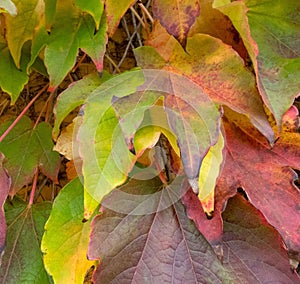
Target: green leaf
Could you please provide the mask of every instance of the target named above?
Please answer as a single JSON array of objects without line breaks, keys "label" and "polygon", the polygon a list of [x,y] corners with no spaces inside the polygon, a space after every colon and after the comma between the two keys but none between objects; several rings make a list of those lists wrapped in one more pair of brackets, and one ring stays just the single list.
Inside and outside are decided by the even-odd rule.
[{"label": "green leaf", "polygon": [[[0,149],[4,154],[6,158],[4,165],[12,179],[12,185],[10,191],[10,195],[13,195],[26,184],[30,183],[37,168],[38,167],[47,176],[55,182],[57,182],[57,178],[60,162],[59,154],[51,149],[54,147],[51,136],[51,127],[45,123],[41,123],[35,128],[33,128],[33,124],[28,117],[22,117],[22,118],[0,144]],[[12,121],[8,121],[0,126],[0,133],[2,134],[8,128]]]},{"label": "green leaf", "polygon": [[109,36],[112,36],[117,28],[121,19],[128,9],[132,6],[138,1],[136,0],[121,0],[123,1],[115,0],[105,0],[105,10],[107,15],[108,33]]},{"label": "green leaf", "polygon": [[114,188],[125,182],[128,172],[132,169],[134,157],[129,151],[122,134],[119,123],[111,104],[112,96],[117,95],[120,97],[128,95],[135,92],[137,87],[143,83],[144,79],[143,75],[141,71],[133,71],[124,73],[109,80],[101,85],[87,98],[84,110],[84,119],[78,133],[78,138],[80,151],[83,162],[83,169],[85,193],[85,208],[87,216],[93,212],[102,198]]},{"label": "green leaf", "polygon": [[296,13],[300,8],[299,2],[289,1],[283,2],[278,0],[272,1],[248,0],[244,2],[235,2],[222,6],[224,3],[215,0],[214,6],[229,17],[240,34],[253,62],[256,73],[258,86],[259,90],[264,101],[274,115],[277,123],[280,127],[283,115],[293,103],[294,99],[298,96],[300,89],[299,81],[300,79],[300,50],[299,46],[300,30],[300,19]]},{"label": "green leaf", "polygon": [[111,74],[104,72],[101,78],[98,73],[93,73],[88,75],[82,79],[71,84],[70,84],[68,88],[60,94],[58,98],[54,109],[55,119],[55,123],[53,129],[53,135],[56,139],[59,133],[59,128],[62,122],[70,112],[74,110],[77,107],[83,105],[88,96],[99,86],[104,82],[111,78]]},{"label": "green leaf", "polygon": [[45,11],[46,25],[46,29],[50,30],[50,28],[54,20],[55,16],[57,1],[58,0],[44,0],[45,4]]},{"label": "green leaf", "polygon": [[71,0],[61,1],[57,2],[56,12],[51,29],[51,33],[45,51],[45,62],[50,78],[50,90],[58,86],[73,66],[76,60],[76,56],[79,48],[83,48],[92,59],[94,62],[98,71],[102,73],[103,65],[103,58],[107,39],[106,36],[106,27],[104,19],[98,32],[95,35],[95,24],[91,16],[83,13],[75,6]]},{"label": "green leaf", "polygon": [[107,31],[106,17],[102,17],[101,25],[98,31],[95,34],[95,24],[92,19],[90,15],[86,15],[88,16],[83,17],[82,22],[80,28],[78,32],[79,41],[80,48],[86,52],[92,59],[95,65],[98,72],[102,74],[103,68],[103,62],[104,54],[106,50],[106,46],[108,38],[107,39],[106,29]]},{"label": "green leaf", "polygon": [[45,232],[42,241],[41,248],[44,255],[44,260],[45,266],[48,272],[52,276],[55,283],[83,283],[86,271],[96,262],[86,260],[86,257],[89,239],[90,225],[91,220],[84,222],[83,216],[84,212],[83,185],[78,177],[63,188],[55,199],[50,216],[45,226]]},{"label": "green leaf", "polygon": [[13,16],[16,16],[17,14],[17,9],[14,3],[10,0],[0,0],[0,13],[3,12],[8,13]]},{"label": "green leaf", "polygon": [[184,208],[180,201],[180,195],[182,178],[177,180],[169,186],[164,187],[158,177],[150,180],[132,179],[123,187],[114,191],[105,199],[102,214],[95,217],[92,223],[92,231],[88,254],[89,259],[100,259],[101,263],[92,277],[95,283],[119,283],[125,279],[130,283],[223,283],[231,283],[219,260],[206,240],[187,216]]},{"label": "green leaf", "polygon": [[154,0],[152,6],[154,16],[160,21],[161,25],[165,27],[169,34],[173,35],[181,44],[185,48],[187,40],[187,36],[189,31],[191,27],[195,22],[196,18],[200,13],[200,5],[199,1],[191,0]]},{"label": "green leaf", "polygon": [[104,8],[102,1],[96,0],[84,1],[86,0],[74,0],[75,4],[83,11],[89,13],[93,18],[95,22],[96,28],[97,29],[99,29],[101,18]]},{"label": "green leaf", "polygon": [[3,91],[8,93],[11,97],[12,103],[15,103],[25,85],[28,81],[29,78],[26,72],[26,66],[25,62],[21,62],[21,69],[17,68],[12,57],[6,44],[0,44],[0,86]]},{"label": "green leaf", "polygon": [[22,1],[20,0],[15,2],[18,12],[16,16],[6,15],[6,22],[7,32],[6,36],[10,52],[15,63],[18,68],[20,68],[20,64],[21,52],[23,46],[26,41],[33,39],[36,27],[38,26],[44,12],[44,6],[43,1],[39,0],[32,0]]},{"label": "green leaf", "polygon": [[40,245],[44,229],[44,225],[51,211],[51,203],[46,202],[29,206],[21,200],[15,197],[12,201],[7,201],[5,205],[7,228],[6,248],[2,260],[2,264],[0,268],[0,278],[3,283],[11,284],[20,283],[37,283],[44,284],[52,282],[44,268],[42,252],[40,250]]},{"label": "green leaf", "polygon": [[199,194],[198,196],[201,203],[204,211],[210,216],[214,209],[214,194],[216,183],[221,171],[221,167],[223,162],[223,152],[225,141],[222,132],[220,132],[218,140],[216,144],[210,147],[202,162],[199,175]]}]

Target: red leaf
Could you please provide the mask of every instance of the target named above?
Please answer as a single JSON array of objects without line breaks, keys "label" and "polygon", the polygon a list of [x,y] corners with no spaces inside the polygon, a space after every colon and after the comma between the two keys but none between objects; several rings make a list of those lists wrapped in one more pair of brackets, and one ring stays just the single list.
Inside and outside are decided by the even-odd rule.
[{"label": "red leaf", "polygon": [[225,211],[223,215],[224,223],[223,245],[224,252],[223,265],[235,276],[234,283],[298,283],[299,279],[296,273],[291,272],[288,256],[282,240],[279,234],[273,227],[268,224],[263,215],[241,196],[237,195],[229,200]]},{"label": "red leaf", "polygon": [[229,122],[223,122],[226,130],[227,151],[227,155],[224,168],[218,184],[220,189],[225,194],[231,195],[235,191],[237,187],[243,187],[247,194],[251,203],[264,214],[269,223],[277,229],[284,239],[289,249],[300,252],[300,242],[299,229],[300,219],[299,212],[300,196],[299,191],[293,183],[296,178],[297,174],[288,167],[300,169],[300,134],[294,133],[284,132],[275,145],[273,149],[270,149],[262,137],[246,120],[239,121],[240,128]]},{"label": "red leaf", "polygon": [[129,283],[209,283],[220,283],[227,278],[220,263],[207,242],[194,225],[187,217],[178,196],[181,189],[181,179],[164,189],[159,179],[155,178],[151,180],[132,180],[120,190],[115,190],[104,202],[105,206],[112,209],[103,208],[103,214],[96,216],[92,223],[92,230],[88,256],[93,259],[101,259],[101,263],[95,272],[93,280],[97,283],[120,283],[125,281]]}]

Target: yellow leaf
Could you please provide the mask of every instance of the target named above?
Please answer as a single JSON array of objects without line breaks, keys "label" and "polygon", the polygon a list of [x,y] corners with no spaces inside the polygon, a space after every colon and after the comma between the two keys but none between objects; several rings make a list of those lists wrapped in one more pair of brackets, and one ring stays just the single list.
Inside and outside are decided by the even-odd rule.
[{"label": "yellow leaf", "polygon": [[198,197],[206,214],[211,215],[214,209],[214,191],[218,176],[219,176],[223,159],[224,138],[221,132],[220,133],[217,143],[211,147],[202,162],[201,169],[200,167],[198,186],[199,184],[199,193]]}]

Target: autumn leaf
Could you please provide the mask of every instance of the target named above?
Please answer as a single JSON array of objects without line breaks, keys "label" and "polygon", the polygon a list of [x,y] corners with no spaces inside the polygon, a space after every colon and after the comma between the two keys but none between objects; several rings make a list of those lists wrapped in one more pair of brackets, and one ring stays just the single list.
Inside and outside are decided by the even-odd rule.
[{"label": "autumn leaf", "polygon": [[182,178],[169,186],[163,187],[160,179],[156,178],[151,180],[132,180],[120,189],[111,193],[104,202],[106,208],[102,208],[102,214],[95,217],[92,223],[92,231],[88,255],[89,259],[101,259],[101,263],[92,277],[95,282],[119,282],[126,279],[131,282],[141,283],[146,282],[169,283],[173,281],[184,283],[220,283],[230,279],[224,270],[221,264],[209,245],[194,225],[187,217],[178,195],[180,193]]},{"label": "autumn leaf", "polygon": [[8,195],[9,190],[11,181],[9,175],[8,177],[7,171],[3,168],[2,164],[3,162],[4,156],[1,152],[0,155],[0,186],[1,192],[0,197],[1,195],[0,202],[1,209],[0,214],[0,264],[1,262],[2,254],[5,248],[6,232],[6,222],[4,212],[4,204]]},{"label": "autumn leaf", "polygon": [[[284,132],[271,150],[268,145],[248,121],[243,118],[239,120],[234,119],[234,113],[227,113],[228,120],[223,122],[226,130],[227,155],[224,168],[218,184],[220,190],[230,195],[240,186],[244,189],[250,201],[266,218],[269,223],[275,227],[282,236],[288,248],[299,253],[300,243],[300,239],[298,233],[300,221],[297,209],[300,199],[299,191],[293,182],[297,177],[296,173],[289,167],[300,169],[300,135],[297,133]],[[296,219],[290,217],[294,215]],[[233,122],[230,123],[231,117]]]},{"label": "autumn leaf", "polygon": [[144,77],[141,71],[131,71],[118,76],[109,80],[98,87],[94,91],[87,99],[84,109],[84,118],[78,133],[79,147],[83,164],[83,174],[85,177],[84,183],[85,193],[85,204],[86,216],[90,216],[98,205],[102,198],[114,188],[122,184],[126,181],[128,173],[134,164],[135,156],[129,152],[127,145],[122,134],[121,129],[111,103],[113,95],[118,95],[119,97],[126,96],[136,91],[136,88],[144,82]]},{"label": "autumn leaf", "polygon": [[[86,222],[83,221],[84,208],[83,197],[83,186],[79,178],[77,178],[64,187],[56,198],[49,218],[45,226],[45,232],[42,240],[41,249],[44,254],[44,259],[45,267],[56,283],[83,283],[84,278],[86,271],[96,262],[88,261],[86,257],[89,239],[90,224],[90,220]],[[57,231],[58,227],[60,232],[58,237]]]},{"label": "autumn leaf", "polygon": [[16,197],[11,201],[7,201],[5,207],[7,226],[6,248],[2,260],[2,264],[0,268],[0,275],[1,283],[6,283],[10,284],[26,282],[29,283],[53,283],[44,268],[43,260],[43,256],[40,250],[41,241],[44,230],[44,225],[51,211],[51,204],[46,202],[29,206],[21,200]]},{"label": "autumn leaf", "polygon": [[297,273],[292,273],[290,265],[288,255],[281,237],[275,229],[269,224],[261,213],[241,196],[237,195],[229,200],[223,215],[224,224],[223,245],[224,254],[223,261],[224,266],[229,270],[234,277],[233,283],[299,283],[299,278]]},{"label": "autumn leaf", "polygon": [[[299,3],[292,2],[272,1],[239,1],[235,2],[225,1],[227,2],[214,0],[214,7],[217,8],[231,19],[235,27],[239,32],[249,53],[255,69],[259,91],[265,103],[273,113],[278,125],[281,125],[283,115],[293,103],[294,99],[299,95],[300,87],[299,83],[300,75],[300,51],[299,47],[300,21],[296,11],[300,8]],[[272,9],[272,14],[268,13]]]},{"label": "autumn leaf", "polygon": [[[51,149],[54,145],[51,136],[51,129],[49,125],[43,122],[39,124],[34,128],[33,124],[28,117],[24,116],[9,133],[0,144],[0,150],[2,151],[6,158],[4,165],[12,179],[12,183],[10,191],[10,195],[12,196],[25,185],[30,183],[37,168],[38,168],[53,181],[57,183],[57,178],[60,162],[59,154]],[[3,133],[10,125],[13,121],[8,121],[0,126],[0,133]]]},{"label": "autumn leaf", "polygon": [[[158,52],[162,52],[162,56],[159,66],[165,61],[164,69],[179,73],[186,76],[191,80],[197,83],[212,100],[218,104],[226,105],[236,111],[250,116],[251,122],[266,136],[270,143],[274,143],[274,133],[270,126],[263,108],[263,104],[257,89],[254,76],[250,71],[245,68],[243,61],[233,49],[219,40],[208,35],[202,34],[197,34],[187,40],[186,53],[178,43],[169,44],[170,48],[167,51],[165,46],[159,47]],[[135,54],[139,66],[143,68],[151,68],[152,57],[158,63],[157,55],[153,57],[154,53],[149,47],[142,47],[135,50]]]},{"label": "autumn leaf", "polygon": [[155,18],[159,19],[160,23],[165,27],[169,34],[174,36],[185,49],[187,38],[188,32],[195,21],[200,12],[200,4],[198,0],[155,0],[152,7],[154,16]]},{"label": "autumn leaf", "polygon": [[0,14],[1,12],[8,13],[13,16],[16,16],[17,12],[17,9],[15,5],[12,1],[8,0],[9,1],[1,2],[0,5]]}]

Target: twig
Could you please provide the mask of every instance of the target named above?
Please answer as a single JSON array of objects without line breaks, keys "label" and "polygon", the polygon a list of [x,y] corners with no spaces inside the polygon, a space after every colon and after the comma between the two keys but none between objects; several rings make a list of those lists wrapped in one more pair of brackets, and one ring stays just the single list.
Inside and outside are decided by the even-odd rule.
[{"label": "twig", "polygon": [[[43,106],[42,110],[41,110],[39,115],[35,123],[34,128],[34,130],[37,126],[40,120],[42,114],[45,110],[45,109],[47,106],[49,102],[56,90],[52,92],[51,92]],[[48,118],[46,114],[46,116],[45,121],[48,122]]]},{"label": "twig", "polygon": [[13,128],[20,120],[24,115],[30,107],[36,100],[47,88],[49,84],[46,84],[40,91],[26,106],[18,116],[9,127],[2,135],[0,138],[0,142],[4,141],[3,140]]},{"label": "twig", "polygon": [[116,65],[116,63],[112,60],[114,59],[110,59],[112,58],[108,55],[106,53],[105,56],[115,68],[118,73],[122,73],[121,72],[118,65]]},{"label": "twig", "polygon": [[141,3],[138,4],[138,5],[142,11],[144,13],[145,13],[151,22],[152,25],[154,23],[154,19],[153,18],[145,6]]},{"label": "twig", "polygon": [[142,19],[133,7],[130,8],[130,9],[134,14],[139,21],[141,25],[142,25],[145,30],[146,30],[146,27],[144,21]]}]

